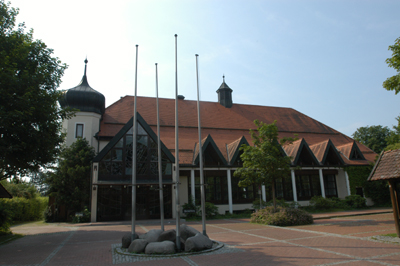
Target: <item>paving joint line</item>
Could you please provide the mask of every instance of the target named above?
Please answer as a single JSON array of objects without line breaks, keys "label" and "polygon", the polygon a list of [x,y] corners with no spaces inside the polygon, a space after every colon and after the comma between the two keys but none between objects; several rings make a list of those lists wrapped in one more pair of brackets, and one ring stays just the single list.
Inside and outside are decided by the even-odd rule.
[{"label": "paving joint line", "polygon": [[76,229],[72,231],[71,231],[69,236],[54,250],[53,251],[39,266],[43,266],[49,263],[50,261],[58,252],[72,237],[77,231]]}]

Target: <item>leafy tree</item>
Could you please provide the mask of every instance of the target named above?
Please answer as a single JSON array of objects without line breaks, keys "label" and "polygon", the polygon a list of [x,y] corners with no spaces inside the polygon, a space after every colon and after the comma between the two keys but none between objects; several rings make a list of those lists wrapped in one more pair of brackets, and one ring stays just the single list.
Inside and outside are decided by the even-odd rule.
[{"label": "leafy tree", "polygon": [[9,182],[6,180],[4,180],[0,182],[8,192],[14,197],[22,197],[28,199],[32,199],[38,196],[39,194],[35,186],[29,183],[24,181],[15,182],[13,181]]},{"label": "leafy tree", "polygon": [[398,94],[400,91],[400,38],[396,38],[394,45],[389,46],[388,50],[390,50],[394,53],[392,53],[392,57],[386,59],[386,63],[391,67],[395,69],[398,73],[398,74],[388,78],[383,82],[383,86],[386,90],[391,91],[395,91],[395,94]]},{"label": "leafy tree", "polygon": [[393,129],[388,136],[386,140],[388,145],[385,149],[385,150],[389,150],[400,149],[400,117],[399,115],[396,119],[398,123],[398,125],[397,126],[393,126]]},{"label": "leafy tree", "polygon": [[356,130],[352,135],[353,138],[373,150],[374,152],[379,153],[387,146],[387,137],[390,135],[391,131],[388,127],[383,127],[380,125],[376,126],[371,126],[361,127]]},{"label": "leafy tree", "polygon": [[277,179],[289,176],[290,174],[290,157],[284,155],[281,146],[282,145],[293,142],[295,138],[286,138],[278,139],[278,129],[275,121],[271,124],[266,124],[255,119],[254,123],[257,127],[257,131],[250,130],[254,146],[251,146],[243,144],[239,150],[243,151],[241,158],[244,166],[235,171],[234,176],[242,178],[238,186],[246,187],[252,184],[270,184],[272,189],[273,204],[276,209],[276,201],[275,184]]},{"label": "leafy tree", "polygon": [[57,89],[61,82],[61,78],[67,66],[61,63],[58,58],[52,57],[53,50],[48,48],[42,41],[33,39],[33,29],[26,33],[24,24],[15,25],[18,9],[10,7],[10,3],[5,4],[4,0],[0,0],[0,127],[0,179],[21,176],[32,170],[36,171],[40,168],[54,161],[60,150],[60,146],[63,142],[63,136],[61,132],[63,118],[67,118],[70,114],[69,110],[61,110],[57,103],[60,93]]},{"label": "leafy tree", "polygon": [[91,147],[86,139],[78,138],[72,145],[64,149],[61,153],[57,168],[55,172],[49,174],[47,181],[49,188],[49,195],[55,197],[55,201],[57,205],[64,205],[67,209],[67,217],[72,213],[82,211],[84,207],[89,205],[90,189],[90,179],[91,161],[94,157],[95,153],[93,147]]}]

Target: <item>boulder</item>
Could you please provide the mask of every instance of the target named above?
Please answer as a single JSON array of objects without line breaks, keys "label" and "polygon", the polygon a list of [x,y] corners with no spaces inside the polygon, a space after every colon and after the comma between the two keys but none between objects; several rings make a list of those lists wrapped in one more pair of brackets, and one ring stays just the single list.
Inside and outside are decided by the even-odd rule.
[{"label": "boulder", "polygon": [[142,253],[144,252],[146,247],[148,244],[149,243],[145,240],[143,239],[135,239],[130,245],[128,249],[128,252],[135,253]]},{"label": "boulder", "polygon": [[185,250],[186,252],[195,251],[199,251],[212,248],[213,242],[207,237],[200,233],[199,233],[192,237],[188,238],[185,243]]},{"label": "boulder", "polygon": [[185,241],[189,238],[194,236],[200,232],[193,228],[184,224],[183,223],[180,227],[180,234],[181,238]]},{"label": "boulder", "polygon": [[153,242],[157,242],[158,238],[161,234],[163,231],[159,229],[153,229],[144,234],[139,236],[140,239],[144,239],[149,243]]},{"label": "boulder", "polygon": [[[126,233],[122,238],[122,244],[121,248],[128,248],[130,245],[132,241],[131,237],[131,233]],[[138,236],[135,232],[134,234],[134,239],[137,239],[138,237]]]},{"label": "boulder", "polygon": [[174,242],[176,241],[176,230],[172,229],[170,230],[168,230],[161,233],[157,240],[157,242],[168,241],[166,240]]},{"label": "boulder", "polygon": [[171,241],[165,241],[161,242],[154,242],[147,244],[146,248],[145,249],[145,254],[174,254],[175,252],[175,243]]}]

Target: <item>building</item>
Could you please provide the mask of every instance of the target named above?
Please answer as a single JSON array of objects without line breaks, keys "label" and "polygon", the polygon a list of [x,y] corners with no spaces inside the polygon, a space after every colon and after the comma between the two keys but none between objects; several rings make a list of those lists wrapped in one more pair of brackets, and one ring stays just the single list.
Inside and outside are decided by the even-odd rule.
[{"label": "building", "polygon": [[[277,182],[276,189],[278,197],[304,205],[315,195],[343,198],[350,194],[349,179],[344,166],[353,165],[367,165],[374,160],[376,155],[372,150],[335,130],[293,109],[276,107],[235,104],[232,100],[232,89],[223,81],[217,92],[219,102],[201,102],[202,132],[203,139],[200,146],[198,142],[197,109],[197,101],[186,100],[181,95],[178,101],[179,129],[180,204],[187,203],[191,194],[196,200],[200,198],[199,175],[199,149],[201,145],[204,156],[204,173],[206,186],[206,201],[218,205],[220,213],[239,211],[251,207],[260,190],[265,201],[269,199],[269,188],[252,186],[245,188],[238,187],[238,179],[233,176],[234,171],[241,166],[239,147],[243,144],[251,144],[249,129],[255,127],[253,121],[257,119],[266,123],[271,123],[276,119],[280,137],[292,137],[296,133],[299,140],[282,148],[292,159],[292,167],[291,175]],[[67,91],[61,105],[80,109],[76,116],[63,122],[67,135],[67,144],[71,144],[77,137],[85,137],[96,150],[97,156],[93,159],[91,202],[92,221],[129,220],[131,216],[132,134],[134,96],[126,96],[106,108],[104,96],[90,87],[87,81],[85,64],[85,73],[81,82],[78,86]],[[137,97],[138,123],[137,154],[137,219],[159,219],[159,199],[158,184],[156,99],[151,97]],[[162,165],[165,218],[172,218],[175,214],[174,172],[175,156],[175,99],[159,99],[162,151]]]}]

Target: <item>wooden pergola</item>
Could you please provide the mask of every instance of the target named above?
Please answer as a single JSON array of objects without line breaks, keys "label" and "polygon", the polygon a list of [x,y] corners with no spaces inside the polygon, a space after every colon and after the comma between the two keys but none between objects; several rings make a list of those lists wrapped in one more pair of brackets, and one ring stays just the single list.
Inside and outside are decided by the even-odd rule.
[{"label": "wooden pergola", "polygon": [[393,210],[393,212],[397,236],[400,237],[399,202],[399,197],[400,189],[399,191],[400,179],[400,149],[396,149],[398,150],[385,151],[381,153],[369,177],[368,176],[368,181],[388,181],[389,185],[390,192]]}]

